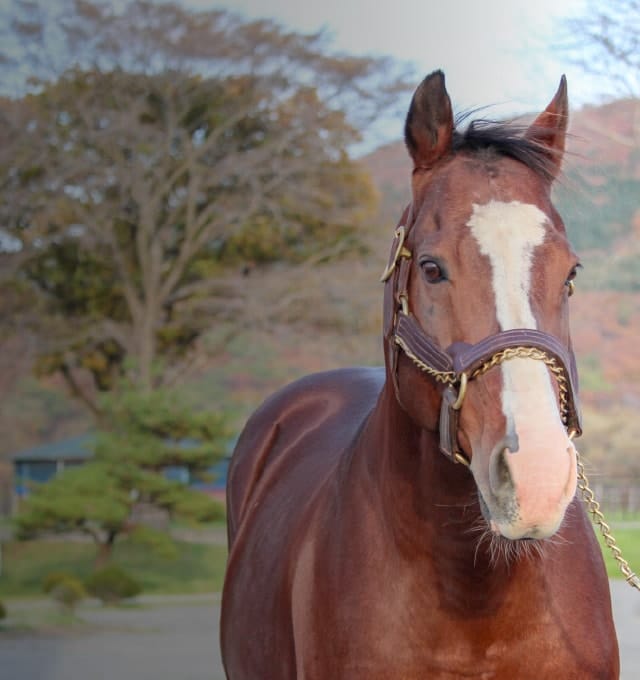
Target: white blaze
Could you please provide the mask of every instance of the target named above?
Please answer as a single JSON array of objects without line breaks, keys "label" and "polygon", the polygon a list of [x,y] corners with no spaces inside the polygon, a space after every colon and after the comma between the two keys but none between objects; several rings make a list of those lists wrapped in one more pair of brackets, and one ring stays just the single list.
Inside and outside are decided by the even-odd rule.
[{"label": "white blaze", "polygon": [[[482,252],[490,260],[497,318],[501,330],[520,328],[536,329],[536,322],[530,305],[531,273],[534,249],[543,243],[545,237],[547,217],[537,206],[516,201],[508,202],[492,201],[483,205],[474,204],[473,212],[468,225]],[[502,364],[504,387],[502,403],[503,412],[507,420],[508,432],[520,434],[524,428],[533,436],[542,423],[560,422],[560,417],[547,369],[542,362],[530,359],[513,359]]]}]

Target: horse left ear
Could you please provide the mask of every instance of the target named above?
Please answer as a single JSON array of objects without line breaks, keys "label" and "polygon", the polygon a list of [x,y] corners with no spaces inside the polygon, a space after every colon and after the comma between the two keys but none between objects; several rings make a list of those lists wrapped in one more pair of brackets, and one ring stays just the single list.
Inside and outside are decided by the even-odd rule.
[{"label": "horse left ear", "polygon": [[566,78],[563,74],[556,94],[545,110],[538,116],[525,133],[525,137],[548,150],[551,173],[555,179],[560,170],[565,148],[566,133],[568,125],[569,110]]},{"label": "horse left ear", "polygon": [[405,123],[405,142],[409,153],[414,163],[414,168],[423,170],[430,169],[443,157],[450,152],[454,125],[451,103],[445,85],[445,78],[443,72],[439,70],[433,72],[425,78],[414,93]]}]

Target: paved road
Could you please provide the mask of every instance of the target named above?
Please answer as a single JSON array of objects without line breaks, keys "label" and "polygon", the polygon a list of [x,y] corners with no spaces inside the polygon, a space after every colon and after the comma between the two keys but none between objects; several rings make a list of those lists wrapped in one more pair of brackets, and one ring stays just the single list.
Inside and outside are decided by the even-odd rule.
[{"label": "paved road", "polygon": [[612,599],[614,610],[614,615],[620,648],[622,665],[621,680],[640,680],[640,592],[631,588],[626,582],[617,580],[611,582]]},{"label": "paved road", "polygon": [[224,680],[218,642],[219,596],[208,595],[195,598],[164,598],[160,601],[145,597],[143,607],[122,609],[83,608],[80,613],[81,618],[90,624],[75,632],[52,632],[23,635],[11,633],[0,633],[0,680]]},{"label": "paved road", "polygon": [[[0,680],[224,680],[218,645],[219,596],[164,598],[143,598],[144,607],[133,609],[82,608],[81,617],[90,624],[76,632],[53,632],[33,634],[0,633]],[[640,595],[623,582],[612,582],[612,592],[623,666],[621,680],[639,680],[640,673]],[[23,604],[22,608],[51,606],[41,602]]]}]

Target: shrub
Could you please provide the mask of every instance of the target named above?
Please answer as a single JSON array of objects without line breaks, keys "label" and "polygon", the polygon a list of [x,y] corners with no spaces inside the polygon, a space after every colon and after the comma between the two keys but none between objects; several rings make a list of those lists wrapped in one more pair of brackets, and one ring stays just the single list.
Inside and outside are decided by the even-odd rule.
[{"label": "shrub", "polygon": [[122,569],[116,565],[110,565],[94,572],[86,581],[86,587],[90,594],[107,604],[134,597],[141,592],[141,587],[139,583]]},{"label": "shrub", "polygon": [[49,594],[59,583],[64,581],[68,579],[72,579],[76,578],[71,574],[67,572],[59,571],[61,572],[52,572],[48,574],[44,579],[42,585],[42,589],[44,593]]},{"label": "shrub", "polygon": [[0,620],[4,619],[7,615],[7,611],[5,606],[3,602],[0,599]]},{"label": "shrub", "polygon": [[72,576],[68,576],[58,580],[49,592],[51,598],[59,604],[66,610],[73,611],[78,603],[86,597],[86,592],[82,583],[76,578]]}]

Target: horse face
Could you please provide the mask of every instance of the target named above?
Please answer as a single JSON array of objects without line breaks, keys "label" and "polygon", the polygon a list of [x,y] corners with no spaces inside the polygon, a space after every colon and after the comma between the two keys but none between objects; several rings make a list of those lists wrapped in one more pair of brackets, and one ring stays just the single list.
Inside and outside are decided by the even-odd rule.
[{"label": "horse face", "polygon": [[[407,144],[416,165],[413,176],[413,200],[414,220],[409,244],[412,256],[409,290],[411,310],[428,336],[443,350],[457,343],[475,344],[492,333],[517,328],[537,329],[551,334],[569,346],[568,306],[569,280],[574,276],[577,260],[567,241],[564,227],[550,200],[551,180],[557,171],[564,142],[567,108],[564,81],[550,106],[527,131],[531,142],[549,151],[545,169],[517,160],[489,145],[481,150],[463,147],[451,154],[453,123],[443,80],[424,84],[417,92],[407,119]],[[511,539],[548,537],[558,529],[576,489],[576,453],[561,421],[556,382],[544,362],[528,358],[512,358],[470,382],[460,417],[459,443],[470,458],[484,516],[495,533]],[[398,366],[401,398],[418,421],[427,410],[424,401],[437,398],[406,359]]]}]

